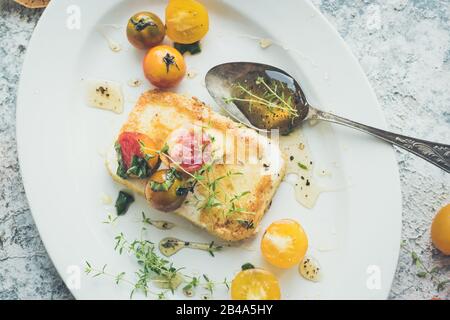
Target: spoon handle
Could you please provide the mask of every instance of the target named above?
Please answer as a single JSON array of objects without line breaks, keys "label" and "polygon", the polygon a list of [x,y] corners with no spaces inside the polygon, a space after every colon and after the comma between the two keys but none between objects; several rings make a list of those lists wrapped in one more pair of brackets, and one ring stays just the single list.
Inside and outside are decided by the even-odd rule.
[{"label": "spoon handle", "polygon": [[330,122],[347,126],[365,132],[382,139],[408,151],[426,160],[449,173],[450,171],[450,145],[442,144],[414,138],[394,133],[369,126],[319,110],[311,108],[310,119],[324,120]]}]

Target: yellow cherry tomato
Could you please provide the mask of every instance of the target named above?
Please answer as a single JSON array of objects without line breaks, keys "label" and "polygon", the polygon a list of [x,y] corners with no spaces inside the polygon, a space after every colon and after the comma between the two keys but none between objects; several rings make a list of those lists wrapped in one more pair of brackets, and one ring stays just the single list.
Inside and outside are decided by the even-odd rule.
[{"label": "yellow cherry tomato", "polygon": [[166,10],[166,29],[168,37],[175,42],[185,44],[190,44],[198,41],[204,37],[208,31],[209,27],[208,13],[206,8],[200,3],[194,0],[170,0]]},{"label": "yellow cherry tomato", "polygon": [[145,76],[152,84],[160,88],[167,88],[175,86],[182,80],[186,72],[186,65],[183,57],[179,51],[172,47],[165,45],[160,45],[149,50],[144,59],[143,66]]},{"label": "yellow cherry tomato", "polygon": [[432,241],[435,247],[441,251],[445,255],[450,255],[450,203],[439,210],[434,219],[432,223],[431,230],[431,235]]},{"label": "yellow cherry tomato", "polygon": [[263,255],[267,261],[277,267],[286,269],[298,264],[302,260],[306,253],[308,246],[308,239],[301,225],[295,221],[290,219],[284,219],[272,223],[267,229],[264,234],[261,243],[261,249]]},{"label": "yellow cherry tomato", "polygon": [[254,268],[256,269],[249,269],[241,271],[236,275],[231,284],[231,298],[234,300],[279,300],[281,296],[281,292],[278,280],[276,278],[271,272],[265,270]]}]

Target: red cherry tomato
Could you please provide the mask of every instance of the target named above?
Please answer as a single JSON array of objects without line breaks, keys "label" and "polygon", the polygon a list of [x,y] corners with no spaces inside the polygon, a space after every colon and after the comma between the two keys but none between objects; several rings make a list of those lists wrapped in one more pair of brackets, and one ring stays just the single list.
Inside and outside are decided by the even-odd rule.
[{"label": "red cherry tomato", "polygon": [[[126,168],[130,168],[132,161],[133,157],[137,156],[141,158],[148,158],[147,162],[150,168],[154,169],[157,167],[159,160],[159,156],[155,149],[155,145],[153,141],[146,135],[141,133],[133,132],[124,132],[120,134],[117,142],[121,145],[122,158],[126,167]],[[147,155],[149,157],[144,157]]]}]

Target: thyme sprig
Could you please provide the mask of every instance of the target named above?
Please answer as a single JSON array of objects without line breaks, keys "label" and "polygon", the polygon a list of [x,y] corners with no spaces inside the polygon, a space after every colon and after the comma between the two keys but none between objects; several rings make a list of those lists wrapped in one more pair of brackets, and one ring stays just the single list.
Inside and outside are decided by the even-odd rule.
[{"label": "thyme sprig", "polygon": [[[222,180],[243,174],[240,172],[227,171],[225,175],[220,176],[216,178],[211,177],[212,171],[215,164],[215,161],[204,163],[200,169],[193,173],[187,171],[168,154],[168,147],[166,144],[161,150],[157,150],[143,146],[142,147],[143,150],[152,151],[164,156],[178,169],[190,177],[186,183],[192,191],[197,184],[202,187],[206,192],[206,196],[201,199],[196,197],[197,202],[195,207],[199,210],[206,210],[219,207],[222,209],[223,216],[227,218],[235,213],[248,214],[256,214],[253,212],[247,211],[236,204],[243,197],[250,194],[250,192],[246,191],[239,194],[233,194],[231,195],[219,185]],[[219,199],[219,194],[223,196],[223,201]]]},{"label": "thyme sprig", "polygon": [[263,89],[263,93],[259,96],[240,83],[235,84],[236,88],[243,92],[248,98],[231,97],[223,99],[226,104],[236,101],[249,103],[249,109],[251,110],[253,104],[259,104],[267,107],[270,112],[274,112],[274,108],[288,113],[289,116],[294,117],[299,117],[298,112],[293,103],[291,94],[286,98],[284,83],[275,80],[270,86],[263,77],[257,77],[255,81],[255,85],[261,85]]},{"label": "thyme sprig", "polygon": [[114,224],[114,223],[118,218],[120,216],[116,215],[114,218],[111,214],[108,213],[107,218],[101,223],[108,224]]},{"label": "thyme sprig", "polygon": [[407,242],[403,241],[400,246],[405,249],[410,255],[413,263],[416,267],[417,271],[416,276],[420,278],[425,278],[430,277],[431,280],[436,284],[436,288],[438,292],[442,291],[446,285],[450,284],[450,279],[441,279],[438,274],[439,270],[437,266],[430,268],[425,265],[417,253],[408,247],[407,246]]},{"label": "thyme sprig", "polygon": [[[233,213],[244,212],[243,208],[238,208],[235,202],[244,196],[251,193],[248,191],[244,192],[241,194],[235,194],[231,195],[222,188],[220,183],[222,180],[243,174],[240,172],[227,171],[224,175],[217,177],[211,177],[212,168],[212,164],[206,164],[194,175],[194,183],[197,181],[201,181],[205,180],[206,182],[202,184],[206,192],[206,196],[201,203],[197,209],[210,209],[216,207],[222,207],[222,212],[226,212],[225,217]],[[223,200],[220,200],[219,195],[223,194]],[[227,200],[229,200],[229,206],[227,206]]]},{"label": "thyme sprig", "polygon": [[[113,278],[116,284],[125,283],[132,287],[130,298],[132,298],[136,292],[141,292],[146,296],[152,295],[160,299],[170,292],[173,294],[178,287],[184,283],[183,292],[189,289],[193,292],[195,288],[201,285],[212,295],[216,285],[223,285],[229,290],[229,285],[226,279],[222,282],[212,282],[206,274],[201,278],[181,272],[185,268],[177,268],[169,261],[159,256],[155,251],[155,244],[143,238],[143,233],[146,229],[142,228],[141,238],[130,242],[125,237],[123,233],[119,233],[115,238],[115,245],[114,250],[121,255],[125,252],[135,257],[139,267],[135,273],[136,279],[134,282],[126,278],[126,272],[120,272],[116,274],[107,271],[107,264],[100,268],[95,268],[86,260],[85,273],[94,277],[105,276]],[[150,284],[165,290],[159,292],[151,291]]]},{"label": "thyme sprig", "polygon": [[147,224],[152,226],[158,229],[163,230],[169,230],[175,227],[175,224],[171,222],[162,220],[153,220],[147,217],[143,211],[141,214],[142,215],[142,219],[141,221],[143,224]]},{"label": "thyme sprig", "polygon": [[[96,268],[91,265],[88,261],[85,261],[86,266],[84,271],[86,275],[91,275],[93,278],[103,276],[108,277],[114,279],[115,284],[118,285],[122,283],[125,283],[133,287],[136,287],[136,283],[126,279],[126,272],[120,272],[116,274],[111,273],[106,270],[108,266],[104,264],[102,268]],[[146,293],[147,297],[150,294],[160,299],[164,299],[166,292],[162,291],[160,292],[156,292],[148,289]],[[130,294],[130,298],[133,298],[134,293],[134,289]]]}]

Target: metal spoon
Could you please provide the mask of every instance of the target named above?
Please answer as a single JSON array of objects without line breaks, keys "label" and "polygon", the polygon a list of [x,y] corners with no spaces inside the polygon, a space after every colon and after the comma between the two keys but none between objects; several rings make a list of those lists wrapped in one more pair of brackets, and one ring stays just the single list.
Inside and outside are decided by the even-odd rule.
[{"label": "metal spoon", "polygon": [[[444,170],[450,173],[450,145],[421,140],[368,126],[333,114],[316,109],[309,104],[300,86],[296,80],[283,70],[269,65],[247,62],[233,62],[219,65],[209,70],[205,78],[206,86],[210,94],[220,106],[233,118],[256,130],[267,131],[271,129],[279,129],[282,134],[287,133],[300,124],[303,120],[323,120],[347,126],[370,134],[404,149],[426,160]],[[258,95],[252,96],[253,90],[257,92],[269,87],[269,92],[264,91],[268,96],[264,100],[258,99]],[[270,88],[275,90],[278,95],[291,93],[291,100],[275,98]],[[245,98],[237,99],[232,97],[239,91]],[[277,109],[276,104],[283,104],[283,100],[289,102]],[[248,104],[245,100],[251,99],[256,103]],[[288,109],[288,104],[294,107]]]}]

